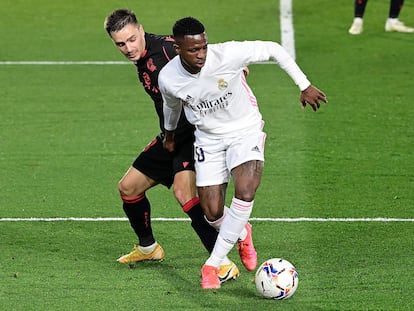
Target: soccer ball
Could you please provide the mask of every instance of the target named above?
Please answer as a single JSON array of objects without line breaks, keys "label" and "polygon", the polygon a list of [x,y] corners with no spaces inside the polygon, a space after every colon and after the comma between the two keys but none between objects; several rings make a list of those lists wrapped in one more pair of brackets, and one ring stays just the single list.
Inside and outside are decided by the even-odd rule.
[{"label": "soccer ball", "polygon": [[286,299],[292,296],[295,292],[298,286],[298,280],[299,282],[298,274],[295,267],[287,260],[280,258],[271,258],[262,263],[256,272],[255,277],[255,283],[257,290],[263,297],[278,300]]}]

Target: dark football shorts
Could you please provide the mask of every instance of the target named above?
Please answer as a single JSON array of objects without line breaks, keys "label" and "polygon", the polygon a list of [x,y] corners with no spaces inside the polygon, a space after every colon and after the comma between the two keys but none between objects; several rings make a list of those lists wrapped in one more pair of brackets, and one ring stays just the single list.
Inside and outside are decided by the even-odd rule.
[{"label": "dark football shorts", "polygon": [[163,137],[157,136],[153,141],[149,143],[139,155],[133,163],[132,166],[147,176],[161,184],[165,185],[166,187],[170,188],[173,183],[174,177],[176,173],[186,170],[194,171],[194,162],[193,141],[191,140],[176,145],[176,150],[172,153],[163,148]]}]

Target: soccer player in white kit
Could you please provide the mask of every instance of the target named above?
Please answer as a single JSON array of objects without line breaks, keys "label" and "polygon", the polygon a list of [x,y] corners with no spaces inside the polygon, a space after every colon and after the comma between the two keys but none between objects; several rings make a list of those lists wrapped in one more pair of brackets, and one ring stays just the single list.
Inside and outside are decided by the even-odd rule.
[{"label": "soccer player in white kit", "polygon": [[[301,91],[300,100],[304,109],[308,103],[316,112],[320,107],[320,102],[327,102],[325,94],[312,85],[296,63],[280,45],[274,42],[259,41],[229,42],[208,45],[208,41],[203,24],[195,18],[187,17],[177,21],[173,27],[173,34],[177,56],[162,69],[159,75],[159,84],[164,100],[164,121],[165,132],[164,147],[170,151],[174,152],[174,133],[182,106],[189,122],[195,125],[195,150],[196,184],[202,207],[209,223],[220,231],[213,250],[201,270],[201,284],[204,289],[219,288],[218,269],[222,260],[237,242],[242,261],[248,271],[254,270],[257,263],[257,256],[252,244],[251,227],[248,221],[253,207],[255,194],[261,180],[264,158],[264,149],[266,134],[262,131],[264,123],[254,95],[247,84],[243,70],[250,64],[265,61],[274,60],[292,79]],[[234,192],[230,208],[225,208],[225,195],[230,176],[233,178]]]}]

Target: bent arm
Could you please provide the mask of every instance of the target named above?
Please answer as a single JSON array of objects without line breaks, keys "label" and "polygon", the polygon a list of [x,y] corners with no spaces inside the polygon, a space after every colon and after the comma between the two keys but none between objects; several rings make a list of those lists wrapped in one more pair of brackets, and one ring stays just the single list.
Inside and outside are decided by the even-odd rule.
[{"label": "bent arm", "polygon": [[169,151],[169,152],[173,152],[175,148],[174,132],[178,124],[182,108],[181,102],[180,100],[169,95],[164,91],[162,94],[163,100],[164,128],[165,134],[163,142],[163,147]]},{"label": "bent arm", "polygon": [[174,131],[176,128],[179,121],[180,116],[182,108],[181,100],[174,96],[173,92],[168,89],[169,82],[167,78],[168,76],[162,70],[159,76],[159,87],[162,95],[163,101],[164,128],[168,131]]}]

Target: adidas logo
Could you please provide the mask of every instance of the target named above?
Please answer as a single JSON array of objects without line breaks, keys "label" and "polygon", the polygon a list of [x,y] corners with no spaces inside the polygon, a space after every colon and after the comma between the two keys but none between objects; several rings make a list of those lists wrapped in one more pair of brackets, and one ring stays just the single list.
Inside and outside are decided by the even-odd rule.
[{"label": "adidas logo", "polygon": [[256,146],[252,148],[251,151],[261,152],[258,146]]}]

